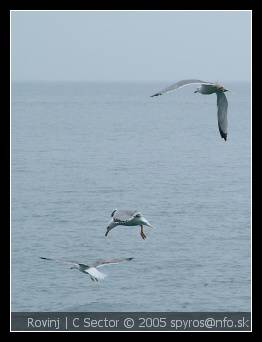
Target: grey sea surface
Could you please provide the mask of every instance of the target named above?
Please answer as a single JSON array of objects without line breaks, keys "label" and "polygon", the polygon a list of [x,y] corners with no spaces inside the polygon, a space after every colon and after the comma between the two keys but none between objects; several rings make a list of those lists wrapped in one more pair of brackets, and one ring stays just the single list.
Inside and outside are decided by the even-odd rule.
[{"label": "grey sea surface", "polygon": [[[186,87],[161,97],[149,98],[153,93],[168,85],[168,82],[142,83],[128,83],[22,82],[12,83],[11,146],[11,311],[250,311],[250,262],[250,217],[251,213],[250,204],[250,130],[251,116],[249,83],[229,83],[224,86],[232,91],[226,94],[229,102],[228,121],[228,142],[223,141],[218,133],[216,95],[205,96],[193,93],[195,86]],[[99,258],[134,257],[132,261],[102,268],[109,276],[102,282],[92,282],[88,276],[61,264],[41,260],[39,256],[73,259],[87,264]],[[141,239],[138,227],[117,227],[105,237],[106,227],[114,208],[139,209],[156,229],[145,228],[146,240]]]}]

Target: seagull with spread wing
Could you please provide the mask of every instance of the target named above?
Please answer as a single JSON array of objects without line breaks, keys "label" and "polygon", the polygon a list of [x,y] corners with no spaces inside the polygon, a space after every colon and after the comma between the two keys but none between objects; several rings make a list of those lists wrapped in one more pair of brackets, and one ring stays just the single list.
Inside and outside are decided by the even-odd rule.
[{"label": "seagull with spread wing", "polygon": [[141,213],[135,210],[119,210],[115,209],[112,213],[111,215],[112,219],[110,221],[106,231],[105,236],[107,236],[110,231],[114,228],[119,225],[128,226],[139,226],[141,227],[140,234],[143,240],[147,237],[145,235],[143,230],[143,226],[147,226],[151,228],[153,228],[153,226],[145,219]]},{"label": "seagull with spread wing", "polygon": [[200,87],[194,93],[199,93],[205,95],[216,93],[217,97],[217,110],[218,108],[217,114],[219,131],[222,138],[226,141],[227,139],[227,126],[228,128],[227,116],[228,102],[226,97],[224,93],[228,90],[221,85],[217,83],[212,83],[194,79],[187,80],[182,80],[150,96],[153,97],[158,96],[175,90],[182,87],[193,84],[200,84]]},{"label": "seagull with spread wing", "polygon": [[42,257],[40,257],[41,259],[46,260],[56,261],[57,262],[66,264],[71,265],[70,269],[76,269],[83,273],[88,274],[93,281],[96,281],[104,279],[107,275],[103,273],[96,268],[98,268],[106,265],[113,264],[117,264],[124,261],[129,261],[133,259],[134,258],[121,258],[105,260],[98,260],[94,263],[92,265],[88,265],[81,263],[79,263],[74,261],[70,261],[62,259],[57,259]]}]

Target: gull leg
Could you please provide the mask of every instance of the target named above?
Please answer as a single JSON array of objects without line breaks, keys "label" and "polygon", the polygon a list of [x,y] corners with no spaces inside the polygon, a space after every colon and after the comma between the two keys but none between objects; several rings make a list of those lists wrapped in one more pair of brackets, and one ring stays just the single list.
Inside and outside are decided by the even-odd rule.
[{"label": "gull leg", "polygon": [[146,234],[145,236],[143,229],[143,225],[141,225],[141,229],[140,234],[143,240],[146,238]]}]

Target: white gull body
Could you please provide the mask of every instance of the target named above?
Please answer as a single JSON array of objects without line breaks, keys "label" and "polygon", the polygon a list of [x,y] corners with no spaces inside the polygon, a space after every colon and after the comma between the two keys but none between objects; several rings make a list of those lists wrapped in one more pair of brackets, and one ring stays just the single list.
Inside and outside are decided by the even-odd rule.
[{"label": "white gull body", "polygon": [[91,280],[96,281],[104,279],[107,275],[97,269],[101,267],[110,264],[117,264],[124,261],[129,261],[133,259],[134,258],[121,258],[105,260],[98,260],[94,263],[90,265],[85,264],[76,262],[74,261],[70,261],[62,259],[56,259],[50,258],[40,257],[41,259],[46,260],[55,261],[57,262],[66,264],[71,265],[70,269],[76,269],[83,273],[87,274],[90,276]]}]

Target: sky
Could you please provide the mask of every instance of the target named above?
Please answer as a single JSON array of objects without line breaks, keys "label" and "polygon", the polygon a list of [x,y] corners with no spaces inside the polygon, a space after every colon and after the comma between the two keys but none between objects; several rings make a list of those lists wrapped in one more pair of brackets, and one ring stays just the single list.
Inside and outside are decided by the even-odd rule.
[{"label": "sky", "polygon": [[11,11],[11,73],[12,81],[157,81],[176,81],[181,79],[196,78],[211,81],[250,81],[251,73],[251,12],[247,11]]}]

